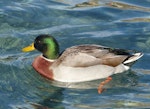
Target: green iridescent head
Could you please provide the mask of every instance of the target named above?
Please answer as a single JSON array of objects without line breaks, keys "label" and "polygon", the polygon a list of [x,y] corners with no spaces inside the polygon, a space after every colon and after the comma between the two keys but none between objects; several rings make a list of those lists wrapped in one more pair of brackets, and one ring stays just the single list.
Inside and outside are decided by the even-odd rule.
[{"label": "green iridescent head", "polygon": [[[56,59],[59,55],[59,46],[57,42],[54,38],[55,37],[50,36],[52,35],[47,35],[44,34],[37,36],[33,44],[30,46],[23,48],[23,51],[26,52],[34,50],[34,48],[41,52],[43,53],[43,56],[49,59]],[[32,46],[33,48],[31,48]]]}]

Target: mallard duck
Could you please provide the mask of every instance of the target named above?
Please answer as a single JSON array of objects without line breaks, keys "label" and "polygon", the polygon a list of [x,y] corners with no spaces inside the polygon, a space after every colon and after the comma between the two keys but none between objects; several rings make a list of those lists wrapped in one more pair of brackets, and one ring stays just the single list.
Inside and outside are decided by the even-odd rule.
[{"label": "mallard duck", "polygon": [[55,38],[50,35],[47,35],[44,34],[37,36],[35,40],[31,45],[26,47],[22,49],[22,51],[27,52],[37,49],[38,51],[42,52],[42,55],[37,56],[34,60],[32,64],[33,68],[40,74],[45,77],[49,79],[61,82],[82,82],[95,80],[105,78],[107,79],[101,83],[98,88],[98,92],[101,93],[103,90],[103,86],[111,80],[111,75],[124,72],[125,71],[129,70],[130,66],[137,60],[143,56],[143,53],[138,52],[134,53],[134,51],[115,48],[92,44],[88,44],[73,46],[69,48],[68,48],[61,53],[59,53],[59,47],[58,43]]}]

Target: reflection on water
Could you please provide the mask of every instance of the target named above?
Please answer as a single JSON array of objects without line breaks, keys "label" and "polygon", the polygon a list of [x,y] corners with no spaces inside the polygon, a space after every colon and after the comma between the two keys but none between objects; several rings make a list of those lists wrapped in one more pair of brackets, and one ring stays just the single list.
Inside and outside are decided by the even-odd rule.
[{"label": "reflection on water", "polygon": [[128,19],[122,21],[129,22],[150,22],[150,18],[132,18],[134,19]]},{"label": "reflection on water", "polygon": [[[18,1],[6,0],[1,0],[0,3],[0,43],[0,67],[1,71],[0,82],[0,109],[39,109],[43,108],[52,109],[50,108],[59,109],[67,109],[108,108],[149,108],[150,96],[150,78],[150,34],[149,11],[149,0],[138,1],[140,0],[122,0],[118,1],[114,0],[75,0],[77,1],[69,0],[55,0],[51,1],[47,0],[22,0]],[[105,86],[106,90],[100,96],[97,92],[97,87],[102,80],[98,80],[89,82],[77,83],[61,83],[54,81],[50,81],[42,77],[36,72],[32,68],[31,64],[33,60],[40,53],[36,51],[31,53],[22,53],[21,51],[22,47],[31,43],[38,34],[52,34],[59,42],[61,51],[70,46],[86,43],[87,44],[100,44],[102,45],[120,48],[130,49],[144,52],[144,56],[134,65],[130,71],[121,74],[113,75],[113,79],[109,84]]]},{"label": "reflection on water", "polygon": [[99,4],[98,0],[92,0],[90,1],[77,4],[73,7],[72,6],[72,10],[73,8],[86,7],[93,7],[101,5]]},{"label": "reflection on water", "polygon": [[124,9],[128,9],[126,10],[131,9],[138,11],[146,11],[150,12],[150,8],[140,7],[142,6],[136,6],[132,4],[133,5],[125,4],[127,3],[117,2],[110,2],[106,4],[106,5],[117,8]]}]

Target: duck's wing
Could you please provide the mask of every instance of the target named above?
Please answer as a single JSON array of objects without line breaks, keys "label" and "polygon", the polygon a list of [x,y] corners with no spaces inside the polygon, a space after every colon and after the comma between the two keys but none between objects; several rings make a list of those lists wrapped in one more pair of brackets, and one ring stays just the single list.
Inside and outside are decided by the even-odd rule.
[{"label": "duck's wing", "polygon": [[67,49],[66,49],[58,59],[56,62],[57,65],[60,64],[67,66],[74,67],[86,67],[101,64],[110,66],[114,66],[114,67],[122,63],[129,58],[133,56],[133,55],[129,53],[130,52],[125,50],[119,49],[115,49],[103,46],[97,45],[81,45],[77,46],[74,46]]}]

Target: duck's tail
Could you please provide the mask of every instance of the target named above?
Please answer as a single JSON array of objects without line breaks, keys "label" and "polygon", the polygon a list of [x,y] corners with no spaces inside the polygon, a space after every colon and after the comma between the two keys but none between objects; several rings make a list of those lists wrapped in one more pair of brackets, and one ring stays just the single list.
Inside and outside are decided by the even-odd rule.
[{"label": "duck's tail", "polygon": [[123,63],[125,65],[130,66],[136,61],[143,56],[143,53],[136,53],[134,54],[133,54],[126,59]]}]

